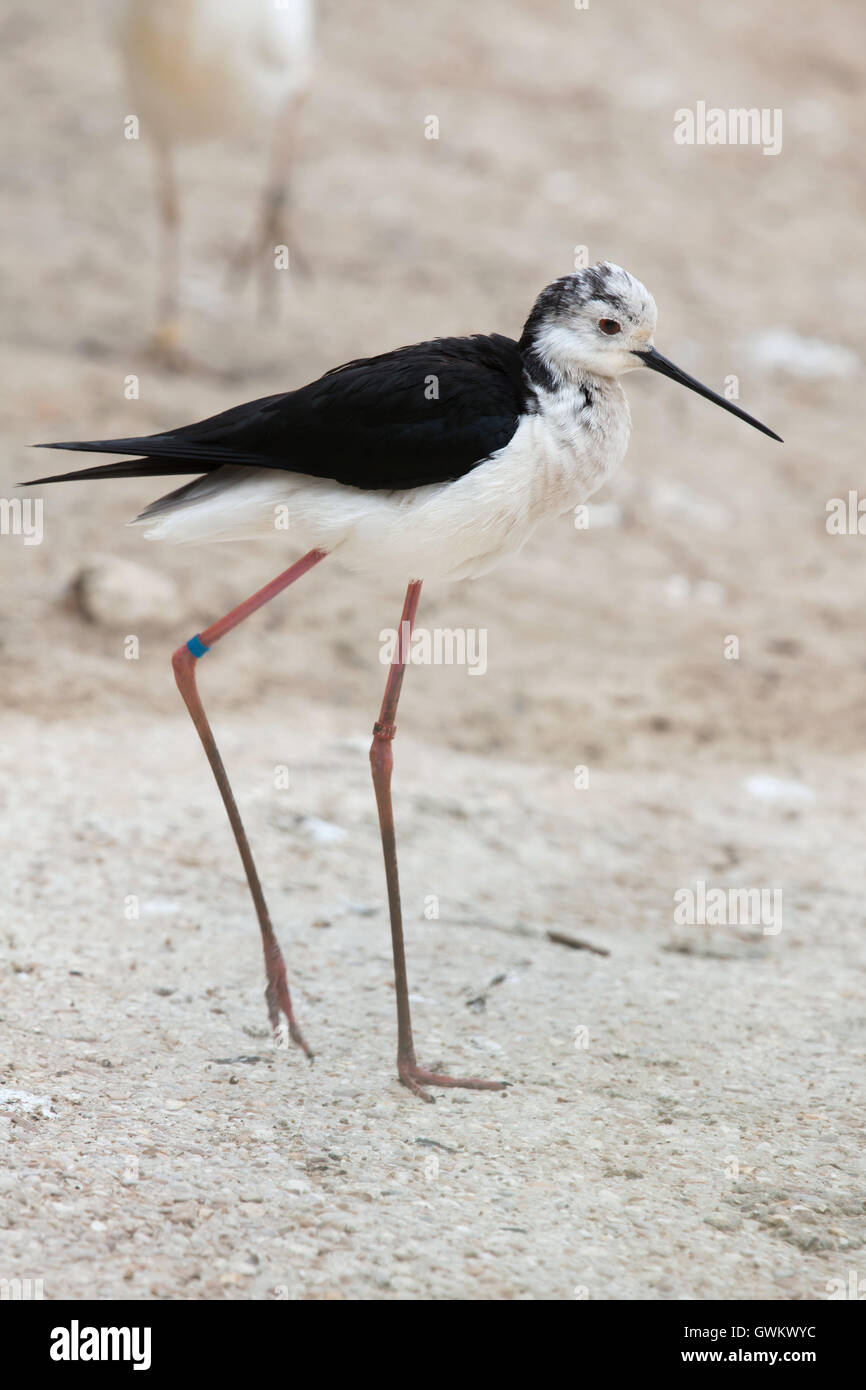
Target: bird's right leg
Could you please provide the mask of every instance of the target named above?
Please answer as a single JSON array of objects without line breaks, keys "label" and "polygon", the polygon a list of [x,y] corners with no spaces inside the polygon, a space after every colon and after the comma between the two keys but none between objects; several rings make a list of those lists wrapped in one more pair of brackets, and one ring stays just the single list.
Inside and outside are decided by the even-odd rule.
[{"label": "bird's right leg", "polygon": [[374,726],[370,758],[383,850],[391,929],[398,1025],[397,1069],[400,1082],[426,1102],[435,1099],[423,1088],[428,1085],[490,1090],[504,1090],[506,1083],[474,1078],[457,1078],[420,1067],[416,1059],[412,1031],[397,859],[395,829],[391,793],[393,762],[392,742],[396,731],[396,716],[408,652],[408,647],[420,597],[421,581],[413,581],[408,586],[399,628],[400,640],[391,664],[379,716]]},{"label": "bird's right leg", "polygon": [[277,1042],[281,1036],[280,1014],[285,1015],[291,1038],[311,1059],[312,1055],[294,1017],[282,953],[272,925],[253,857],[228,777],[197,690],[195,668],[198,660],[225,634],[303,575],[325,557],[326,552],[314,549],[266,586],[222,618],[198,634],[173,654],[172,663],[177,685],[199,735],[222,798],[240,854],[261,931],[267,978],[266,997],[270,1022]]},{"label": "bird's right leg", "polygon": [[149,351],[150,355],[158,365],[170,370],[181,370],[185,365],[185,358],[180,347],[179,298],[180,268],[180,203],[176,178],[169,148],[161,143],[155,146],[155,176],[160,225],[160,262],[156,325]]}]

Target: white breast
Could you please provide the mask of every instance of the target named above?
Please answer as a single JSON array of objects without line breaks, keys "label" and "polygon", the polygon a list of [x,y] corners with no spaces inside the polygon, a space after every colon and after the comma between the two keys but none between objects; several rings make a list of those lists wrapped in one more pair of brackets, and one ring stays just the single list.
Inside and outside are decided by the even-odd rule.
[{"label": "white breast", "polygon": [[268,537],[290,543],[297,554],[314,547],[333,552],[350,568],[369,575],[395,573],[400,579],[478,576],[521,548],[542,520],[562,514],[594,494],[621,460],[628,442],[630,419],[624,394],[616,382],[593,387],[593,409],[585,408],[583,395],[575,391],[541,399],[538,413],[524,416],[509,444],[456,481],[400,491],[367,491],[271,469],[225,468],[203,479],[186,497],[152,519],[147,537],[179,543]]}]

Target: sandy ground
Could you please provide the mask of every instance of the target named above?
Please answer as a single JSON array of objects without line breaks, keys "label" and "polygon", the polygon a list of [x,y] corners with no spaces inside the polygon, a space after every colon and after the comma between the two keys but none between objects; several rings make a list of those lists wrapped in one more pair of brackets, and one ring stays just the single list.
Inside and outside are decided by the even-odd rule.
[{"label": "sandy ground", "polygon": [[[421,623],[488,630],[488,672],[411,668],[401,708],[395,789],[417,1046],[422,1062],[508,1079],[506,1094],[441,1093],[425,1107],[397,1085],[388,917],[366,752],[383,682],[378,631],[396,623],[403,595],[323,566],[210,657],[200,679],[257,853],[315,1063],[269,1046],[257,932],[222,809],[167,668],[171,648],[277,572],[291,548],[157,551],[121,523],[160,490],[158,480],[46,490],[43,544],[1,535],[3,702],[0,790],[3,884],[0,1125],[3,1131],[0,1278],[42,1278],[46,1297],[217,1298],[816,1299],[863,1268],[864,965],[862,802],[866,793],[862,539],[827,535],[824,508],[863,477],[857,365],[773,366],[761,336],[777,328],[857,353],[863,322],[863,16],[855,2],[817,7],[610,3],[583,10],[522,0],[321,6],[319,67],[305,120],[295,199],[314,277],[277,280],[275,317],[258,318],[253,294],[227,295],[224,266],[254,214],[257,152],[242,146],[185,155],[188,376],[157,373],[141,354],[153,307],[154,229],[147,145],[123,140],[124,92],[96,3],[80,0],[46,11],[10,0],[3,21],[6,209],[2,490],[41,468],[33,440],[143,433],[301,382],[336,362],[444,331],[517,331],[539,287],[572,268],[575,245],[624,264],[648,282],[660,304],[659,348],[715,387],[737,374],[741,403],[781,431],[783,448],[660,379],[632,380],[633,444],[589,531],[562,519],[489,579],[423,595]],[[672,112],[697,102],[782,109],[784,150],[676,146]],[[677,924],[674,894],[697,884],[782,890],[783,929]],[[86,621],[68,591],[96,555],[147,567]],[[573,934],[610,954],[571,950],[547,940],[549,930]],[[140,376],[140,399],[123,398],[127,375]],[[423,138],[428,114],[440,117],[439,141]]]}]

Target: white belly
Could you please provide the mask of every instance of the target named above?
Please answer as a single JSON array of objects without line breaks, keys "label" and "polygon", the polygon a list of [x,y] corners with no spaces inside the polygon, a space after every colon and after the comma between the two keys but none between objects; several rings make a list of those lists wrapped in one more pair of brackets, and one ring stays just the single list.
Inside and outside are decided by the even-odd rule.
[{"label": "white belly", "polygon": [[561,421],[545,413],[524,417],[511,441],[489,460],[453,482],[399,491],[367,491],[273,469],[226,468],[202,480],[194,492],[153,518],[144,518],[147,537],[177,543],[270,538],[290,543],[293,554],[315,548],[336,553],[349,568],[365,574],[396,574],[401,580],[473,577],[487,572],[502,559],[519,551],[542,520],[562,514],[593,495],[619,463],[627,445],[629,425],[627,407],[616,413],[616,428],[594,431],[573,420],[564,433]]}]

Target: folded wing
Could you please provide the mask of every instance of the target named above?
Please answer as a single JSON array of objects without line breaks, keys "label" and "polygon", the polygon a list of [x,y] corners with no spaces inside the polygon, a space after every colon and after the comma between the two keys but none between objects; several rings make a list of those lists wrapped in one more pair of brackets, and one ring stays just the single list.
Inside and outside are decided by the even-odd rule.
[{"label": "folded wing", "polygon": [[361,489],[402,489],[451,480],[464,475],[510,441],[523,408],[522,363],[516,342],[499,335],[441,339],[346,364],[301,389],[248,402],[192,425],[147,437],[64,443],[43,446],[91,452],[141,455],[135,459],[35,480],[42,483],[101,477],[159,476],[211,472],[223,466],[266,467],[332,480]]}]

